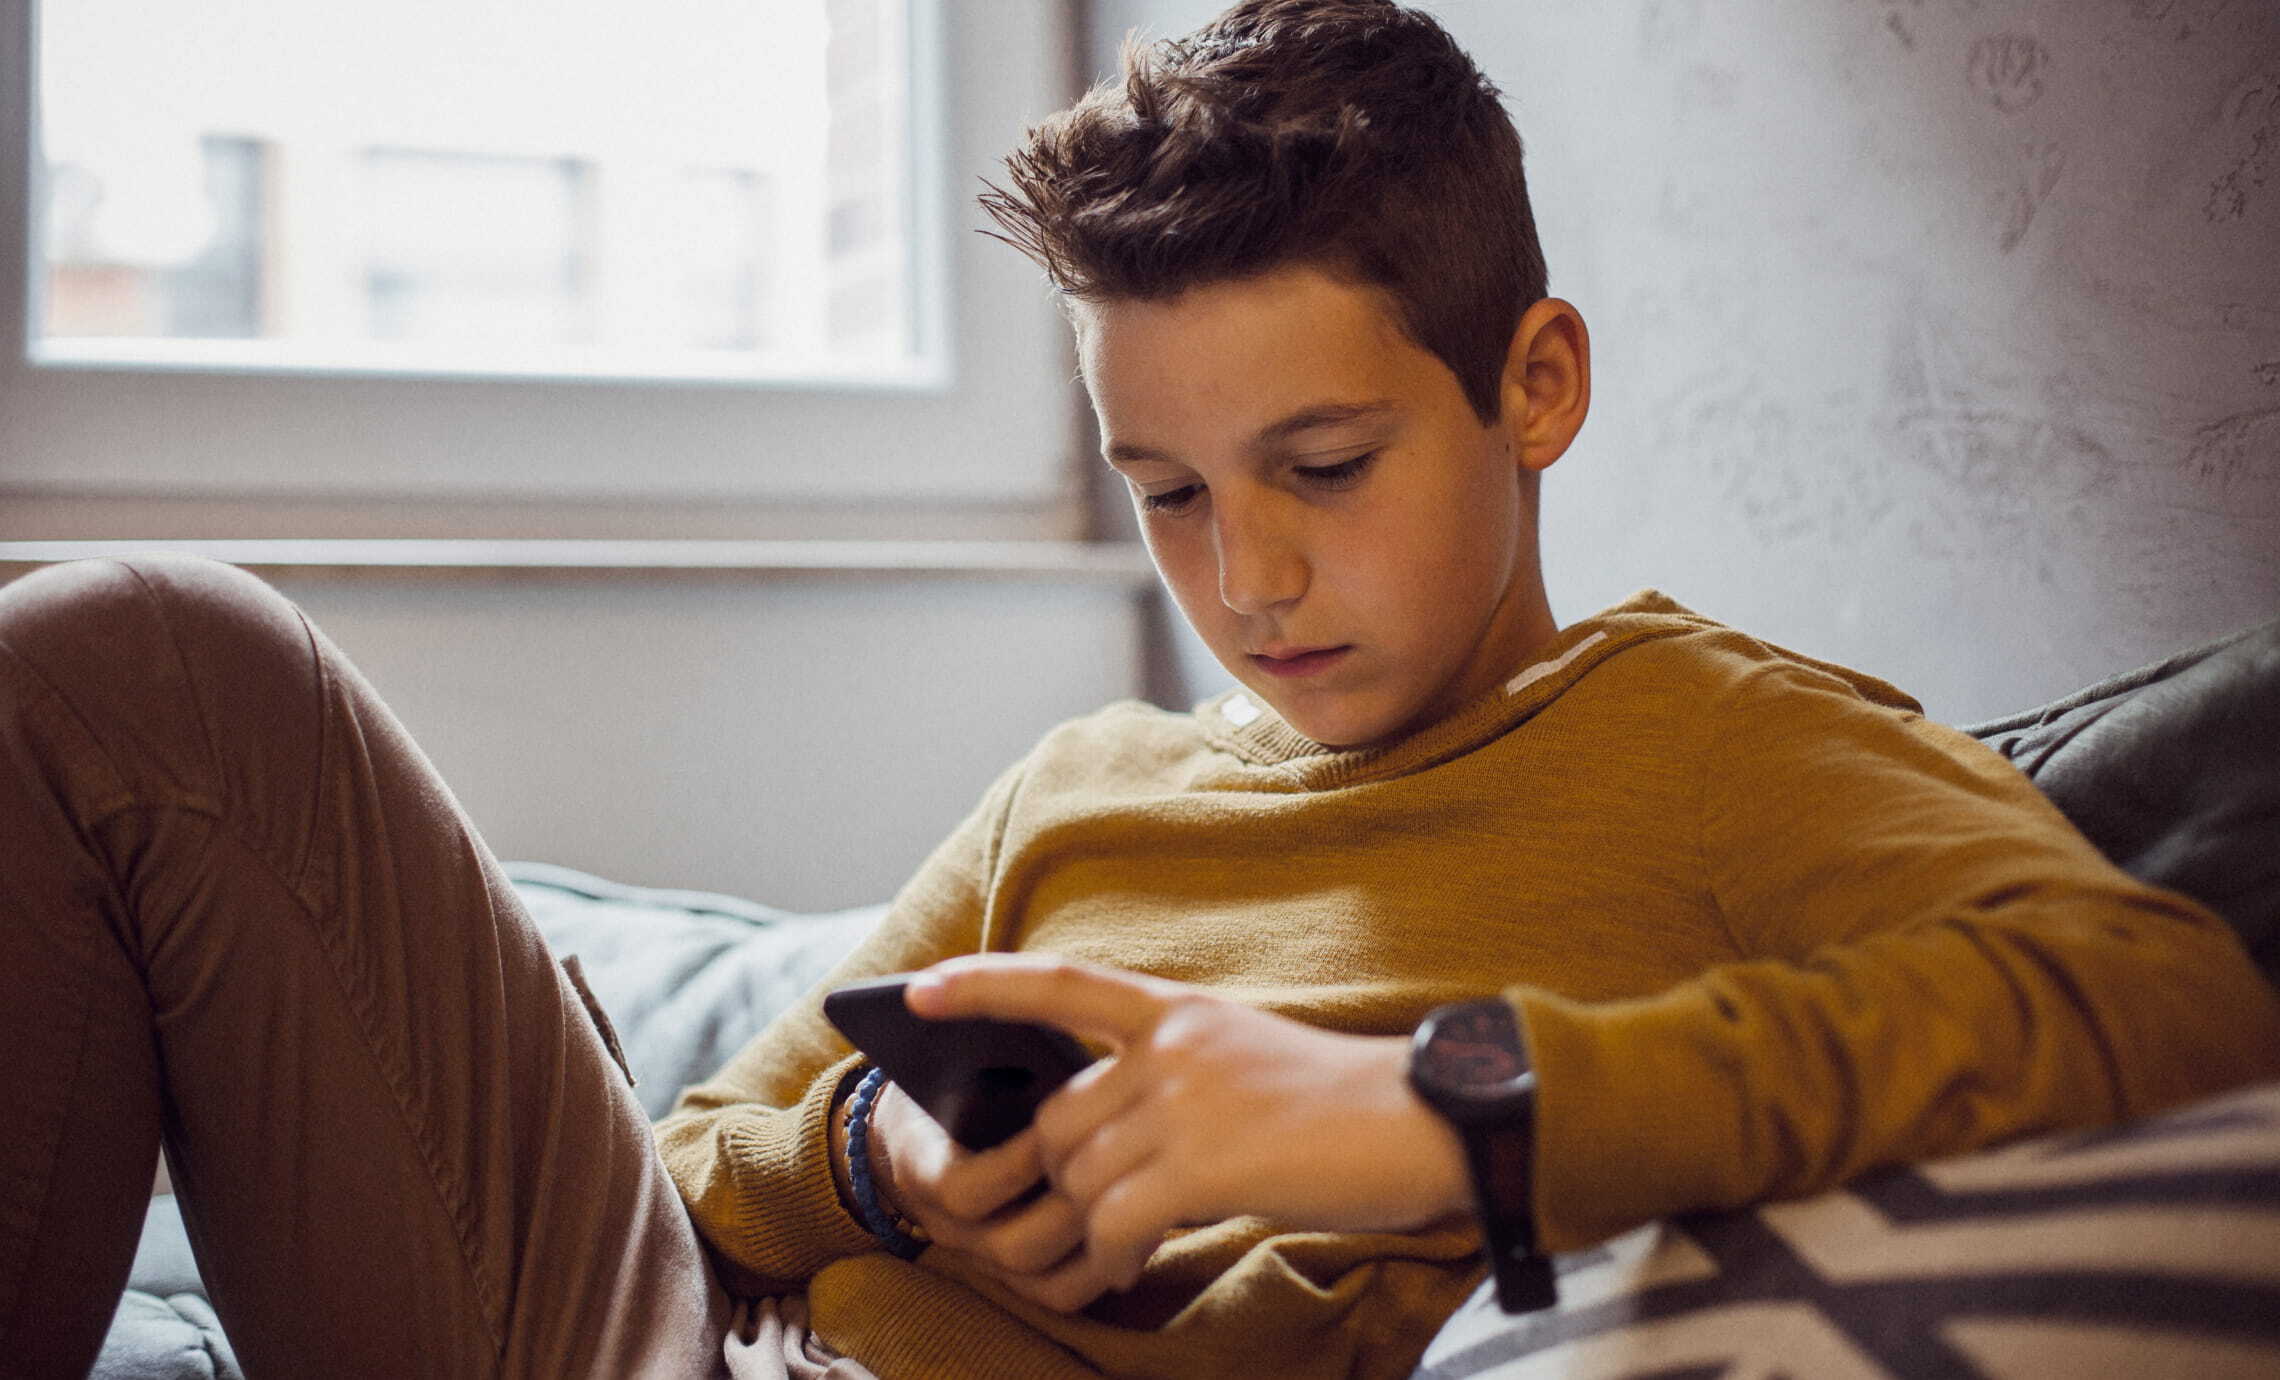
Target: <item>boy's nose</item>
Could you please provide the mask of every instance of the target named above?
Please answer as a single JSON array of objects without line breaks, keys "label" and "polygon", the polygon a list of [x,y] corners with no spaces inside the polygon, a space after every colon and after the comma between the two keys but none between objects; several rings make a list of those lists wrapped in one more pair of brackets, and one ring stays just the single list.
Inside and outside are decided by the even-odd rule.
[{"label": "boy's nose", "polygon": [[1309,565],[1293,536],[1260,504],[1241,505],[1221,502],[1214,509],[1214,533],[1217,549],[1222,603],[1237,614],[1255,614],[1289,604],[1305,593],[1310,577]]}]

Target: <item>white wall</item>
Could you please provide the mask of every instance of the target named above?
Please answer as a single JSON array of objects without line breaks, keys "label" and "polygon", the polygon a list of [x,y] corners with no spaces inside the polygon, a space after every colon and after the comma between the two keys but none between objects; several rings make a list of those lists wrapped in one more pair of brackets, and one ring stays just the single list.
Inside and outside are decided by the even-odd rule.
[{"label": "white wall", "polygon": [[[2280,615],[2280,6],[2205,0],[1596,0],[1588,5],[1445,0],[1433,9],[1503,88],[1522,132],[1554,292],[1577,303],[1592,326],[1597,368],[1593,419],[1544,487],[1546,572],[1557,615],[1570,621],[1646,585],[1763,637],[1889,676],[1951,722],[2022,708],[2219,633]],[[1219,8],[1186,0],[1092,0],[1087,43],[1094,74],[1108,74],[1125,28],[1180,33]]]},{"label": "white wall", "polygon": [[354,661],[422,746],[497,855],[559,863],[638,884],[720,890],[803,911],[883,901],[1050,724],[1137,692],[1141,643],[1129,584],[1098,579],[926,579],[874,575],[609,577],[514,574],[487,580],[365,575],[349,578],[259,572],[295,600]]}]

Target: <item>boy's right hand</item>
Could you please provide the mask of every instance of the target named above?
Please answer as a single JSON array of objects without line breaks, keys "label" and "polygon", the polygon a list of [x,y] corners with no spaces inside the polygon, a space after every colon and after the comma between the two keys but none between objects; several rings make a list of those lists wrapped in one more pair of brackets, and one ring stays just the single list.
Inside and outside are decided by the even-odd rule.
[{"label": "boy's right hand", "polygon": [[1085,1218],[1073,1200],[1049,1188],[1034,1126],[987,1151],[973,1152],[960,1145],[895,1084],[889,1081],[877,1096],[870,1114],[870,1157],[875,1186],[889,1208],[923,1229],[937,1245],[977,1261],[1020,1296],[1059,1312],[1074,1312],[1092,1302],[1115,1283],[1107,1270],[1084,1254]]}]

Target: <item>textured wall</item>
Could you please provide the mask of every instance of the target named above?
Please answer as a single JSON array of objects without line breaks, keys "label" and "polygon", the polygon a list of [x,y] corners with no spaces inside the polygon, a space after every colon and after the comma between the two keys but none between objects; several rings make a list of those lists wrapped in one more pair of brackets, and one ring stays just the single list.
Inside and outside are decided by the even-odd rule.
[{"label": "textured wall", "polygon": [[[1577,303],[1593,327],[1597,372],[1593,420],[1546,484],[1546,572],[1557,614],[1571,620],[1646,584],[1767,638],[1890,676],[1951,721],[2019,708],[2229,629],[2280,615],[2280,2],[2245,0],[1596,0],[1589,4],[1443,0],[1438,12],[1505,91],[1529,148],[1531,182],[1557,293]],[[1126,27],[1177,33],[1217,8],[1184,0],[1095,0],[1088,25],[1094,70],[1106,73]]]}]

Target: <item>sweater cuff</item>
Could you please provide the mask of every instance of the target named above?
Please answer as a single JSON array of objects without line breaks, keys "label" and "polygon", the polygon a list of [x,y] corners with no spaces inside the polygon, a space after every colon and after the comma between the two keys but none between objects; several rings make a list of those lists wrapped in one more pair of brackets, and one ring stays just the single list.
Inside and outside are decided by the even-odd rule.
[{"label": "sweater cuff", "polygon": [[1583,1004],[1529,988],[1511,992],[1538,1083],[1532,1197],[1541,1250],[1554,1253],[1582,1249],[1678,1211],[1743,1202],[1751,1195],[1741,1170],[1735,1113],[1727,1093],[1738,1070],[1718,1068],[1716,1047],[1699,1037],[1699,1018],[1683,997],[1667,996],[1635,1001]]},{"label": "sweater cuff", "polygon": [[864,1061],[857,1054],[832,1065],[815,1079],[799,1102],[785,1109],[735,1105],[659,1123],[657,1141],[670,1172],[702,1233],[729,1262],[774,1282],[798,1286],[832,1260],[878,1250],[880,1244],[842,1205],[830,1164],[829,1123],[842,1081]]}]

